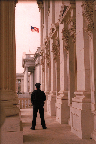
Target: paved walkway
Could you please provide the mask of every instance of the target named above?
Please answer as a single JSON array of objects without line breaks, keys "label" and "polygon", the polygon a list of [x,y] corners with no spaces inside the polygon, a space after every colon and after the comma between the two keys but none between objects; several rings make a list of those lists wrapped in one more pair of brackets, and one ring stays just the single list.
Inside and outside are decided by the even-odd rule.
[{"label": "paved walkway", "polygon": [[70,132],[70,130],[71,130],[69,125],[65,124],[59,124],[59,123],[55,121],[55,117],[54,116],[50,117],[45,111],[45,120],[47,128],[48,129],[42,129],[41,124],[39,113],[37,115],[36,125],[36,129],[34,130],[32,130],[30,129],[32,120],[32,109],[21,109],[21,117],[23,124],[23,140],[24,144],[96,144],[96,142],[94,140],[90,139],[83,139],[83,140],[77,137],[77,136]]}]

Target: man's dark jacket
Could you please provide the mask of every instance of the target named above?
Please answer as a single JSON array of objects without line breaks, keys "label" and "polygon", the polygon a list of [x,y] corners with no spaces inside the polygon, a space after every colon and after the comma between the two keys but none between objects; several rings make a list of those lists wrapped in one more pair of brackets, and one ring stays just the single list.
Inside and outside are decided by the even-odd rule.
[{"label": "man's dark jacket", "polygon": [[34,90],[31,95],[31,102],[32,104],[37,106],[41,105],[44,106],[44,101],[46,100],[46,96],[44,92],[45,91],[42,91],[39,89],[35,90]]}]

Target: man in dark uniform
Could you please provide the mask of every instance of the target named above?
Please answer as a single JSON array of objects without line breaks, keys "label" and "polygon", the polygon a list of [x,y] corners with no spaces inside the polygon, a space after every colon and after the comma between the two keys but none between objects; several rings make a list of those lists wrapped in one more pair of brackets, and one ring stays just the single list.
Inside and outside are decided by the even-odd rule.
[{"label": "man in dark uniform", "polygon": [[31,102],[33,106],[33,118],[32,125],[31,129],[34,130],[35,130],[36,123],[36,119],[38,110],[39,109],[40,116],[41,120],[41,124],[44,130],[45,129],[47,128],[45,124],[44,115],[44,110],[43,105],[44,107],[44,102],[46,99],[46,97],[44,91],[42,91],[40,90],[40,86],[41,84],[40,83],[36,83],[35,86],[36,86],[36,90],[33,91],[31,95]]}]

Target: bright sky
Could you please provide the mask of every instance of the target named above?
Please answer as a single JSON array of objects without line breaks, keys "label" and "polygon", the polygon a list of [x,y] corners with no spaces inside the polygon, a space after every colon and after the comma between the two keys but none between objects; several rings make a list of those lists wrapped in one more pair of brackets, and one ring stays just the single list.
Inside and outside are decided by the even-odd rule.
[{"label": "bright sky", "polygon": [[36,1],[32,1],[34,2],[19,2],[16,4],[15,15],[15,27],[16,43],[16,73],[21,73],[25,70],[22,67],[22,56],[23,52],[29,53],[29,49],[32,53],[35,53],[37,49],[37,47],[40,47],[40,31],[39,33],[35,32],[32,32],[31,30],[31,26],[39,28],[39,32],[40,30],[40,14],[38,6]]}]

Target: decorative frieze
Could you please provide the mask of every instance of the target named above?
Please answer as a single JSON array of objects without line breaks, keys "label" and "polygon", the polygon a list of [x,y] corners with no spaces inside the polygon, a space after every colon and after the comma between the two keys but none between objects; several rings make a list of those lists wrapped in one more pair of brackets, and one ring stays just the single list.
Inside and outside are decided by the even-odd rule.
[{"label": "decorative frieze", "polygon": [[65,49],[67,49],[68,51],[69,47],[69,37],[70,35],[69,30],[63,28],[62,31],[62,40],[64,40],[64,45]]},{"label": "decorative frieze", "polygon": [[52,42],[52,47],[53,57],[56,62],[58,55],[60,59],[60,49],[59,38],[57,36],[54,40],[53,44]]},{"label": "decorative frieze", "polygon": [[86,26],[85,31],[87,31],[90,36],[90,31],[91,33],[94,27],[93,16],[93,10],[94,0],[90,0],[92,1],[83,1],[82,4],[83,2],[82,6],[83,12],[82,13],[87,23],[87,28]]}]

